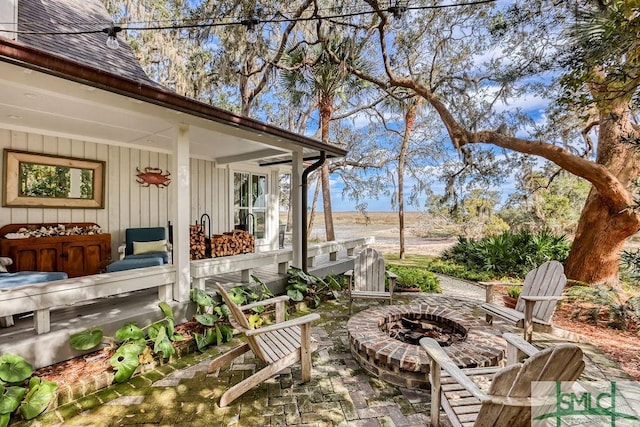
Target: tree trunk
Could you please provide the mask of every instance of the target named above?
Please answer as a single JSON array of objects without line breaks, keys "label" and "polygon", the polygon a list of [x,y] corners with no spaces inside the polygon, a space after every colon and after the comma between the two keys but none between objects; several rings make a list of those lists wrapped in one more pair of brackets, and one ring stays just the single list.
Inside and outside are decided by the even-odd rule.
[{"label": "tree trunk", "polygon": [[400,260],[405,258],[405,234],[404,201],[404,193],[403,189],[404,181],[404,172],[406,160],[406,154],[409,142],[410,135],[415,122],[416,114],[416,104],[410,103],[407,108],[405,115],[405,130],[401,147],[398,158],[398,169],[397,173],[398,177],[398,205],[399,227],[399,241],[400,247],[399,256]]},{"label": "tree trunk", "polygon": [[[640,216],[629,206],[634,203],[630,192],[626,196],[626,202],[616,203],[604,198],[594,187],[590,193],[581,214],[570,254],[565,265],[565,273],[568,278],[592,284],[602,283],[619,288],[619,270],[620,254],[626,239],[640,230]],[[622,102],[617,107],[601,108],[599,117],[600,123],[598,138],[598,154],[595,162],[606,167],[626,189],[631,188],[633,179],[638,176],[640,168],[637,149],[629,143],[621,142],[634,133],[629,110],[626,103]]]},{"label": "tree trunk", "polygon": [[[335,240],[335,235],[332,212],[328,161],[325,161],[321,168],[322,191],[326,236],[326,241],[331,241]],[[333,109],[331,99],[321,99],[319,108],[321,121],[322,141],[326,144],[328,144],[329,138],[329,124]]]},{"label": "tree trunk", "polygon": [[565,264],[565,273],[568,278],[591,284],[598,284],[603,283],[615,287],[619,286],[618,274],[619,270],[620,253],[627,238],[638,231],[638,220],[624,212],[613,212],[596,191],[592,190],[583,209],[570,254]]}]

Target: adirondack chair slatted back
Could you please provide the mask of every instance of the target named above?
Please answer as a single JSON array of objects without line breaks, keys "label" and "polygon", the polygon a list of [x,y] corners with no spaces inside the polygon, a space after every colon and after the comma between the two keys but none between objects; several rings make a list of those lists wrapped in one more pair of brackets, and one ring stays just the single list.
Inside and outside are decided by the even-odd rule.
[{"label": "adirondack chair slatted back", "polygon": [[[530,271],[526,276],[521,295],[540,296],[557,296],[561,295],[565,286],[566,280],[562,264],[557,261],[548,261],[539,266],[538,268]],[[556,307],[557,300],[540,301],[535,304],[533,313],[533,317],[549,323]],[[515,307],[517,311],[524,312],[525,308],[525,304],[524,300],[520,299]]]},{"label": "adirondack chair slatted back", "polygon": [[[230,320],[233,326],[241,330],[248,330],[252,329],[247,318],[241,309],[231,298],[220,283],[216,283],[217,289],[231,313],[232,317]],[[255,337],[247,337],[247,341],[253,353],[263,361],[268,360]]]},{"label": "adirondack chair slatted back", "polygon": [[[524,398],[531,397],[531,381],[574,381],[580,376],[584,368],[583,353],[578,346],[571,344],[561,344],[554,347],[543,350],[527,359],[523,364],[515,364],[498,371],[493,378],[488,395],[493,396],[503,396],[515,398]],[[489,402],[484,402],[481,407],[476,420],[475,426],[506,426],[515,427],[531,425],[531,406],[510,406]]]},{"label": "adirondack chair slatted back", "polygon": [[354,261],[354,266],[352,286],[352,290],[362,291],[385,292],[385,261],[375,249],[371,248],[364,248]]}]

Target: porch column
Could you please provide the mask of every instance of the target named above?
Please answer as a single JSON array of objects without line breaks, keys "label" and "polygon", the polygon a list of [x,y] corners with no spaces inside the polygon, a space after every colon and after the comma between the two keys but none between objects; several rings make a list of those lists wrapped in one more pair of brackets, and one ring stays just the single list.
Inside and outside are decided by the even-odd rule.
[{"label": "porch column", "polygon": [[301,150],[292,152],[291,193],[292,225],[292,239],[293,257],[292,266],[302,268],[302,239],[306,231],[306,227],[302,222],[302,208],[301,204],[302,194],[302,175],[304,167],[303,164],[303,154]]},{"label": "porch column", "polygon": [[172,195],[173,243],[173,263],[176,268],[176,281],[173,288],[173,299],[180,302],[190,301],[190,263],[189,254],[190,192],[190,167],[189,148],[190,142],[188,125],[181,124],[177,126],[173,144],[172,169],[175,173],[173,175]]}]

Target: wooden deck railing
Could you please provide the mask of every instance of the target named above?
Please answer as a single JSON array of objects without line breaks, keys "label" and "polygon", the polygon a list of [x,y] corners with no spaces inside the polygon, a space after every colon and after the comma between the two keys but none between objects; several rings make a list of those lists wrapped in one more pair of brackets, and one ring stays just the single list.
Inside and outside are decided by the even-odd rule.
[{"label": "wooden deck railing", "polygon": [[[36,334],[44,334],[51,330],[51,309],[144,289],[158,288],[158,300],[165,301],[172,300],[176,274],[174,265],[166,265],[99,274],[9,288],[0,289],[0,318],[8,327],[13,315],[34,311],[34,326]],[[191,261],[190,266],[193,287],[204,289],[206,279],[216,275],[237,272],[241,272],[242,281],[248,283],[253,269],[270,265],[278,265],[278,272],[285,275],[293,256],[292,249],[271,251]],[[313,266],[316,257],[328,254],[331,261],[336,261],[338,252],[346,251],[348,256],[353,255],[355,249],[366,246],[374,242],[374,238],[359,238],[342,241],[335,241],[311,245],[308,249],[308,266]]]},{"label": "wooden deck railing", "polygon": [[[293,250],[277,250],[245,254],[229,257],[211,258],[191,261],[191,269],[192,287],[205,290],[205,283],[206,279],[222,274],[240,272],[242,283],[249,283],[253,269],[271,265],[278,265],[278,274],[285,274],[293,258]],[[346,251],[348,256],[352,256],[356,248],[362,248],[375,242],[374,238],[369,237],[338,241],[324,242],[308,246],[308,266],[313,267],[316,257],[328,254],[330,261],[336,261],[339,251]]]},{"label": "wooden deck railing", "polygon": [[34,325],[36,334],[42,334],[50,331],[50,313],[52,308],[58,307],[139,290],[154,288],[158,288],[158,299],[164,301],[172,299],[172,287],[175,281],[175,268],[172,264],[167,265],[100,274],[9,288],[0,289],[0,317],[9,318],[13,315],[25,312],[34,311]]}]

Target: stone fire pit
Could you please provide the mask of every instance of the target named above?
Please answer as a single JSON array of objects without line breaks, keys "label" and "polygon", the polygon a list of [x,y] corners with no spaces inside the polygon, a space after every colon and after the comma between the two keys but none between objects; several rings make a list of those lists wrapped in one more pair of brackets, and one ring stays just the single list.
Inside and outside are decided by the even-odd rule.
[{"label": "stone fire pit", "polygon": [[352,316],[347,324],[351,353],[361,366],[374,376],[396,385],[411,388],[429,388],[428,374],[429,370],[429,360],[425,351],[419,346],[398,341],[387,334],[388,324],[398,322],[403,318],[407,319],[433,321],[451,327],[467,337],[463,340],[455,342],[443,349],[462,368],[493,366],[498,365],[504,357],[504,345],[498,333],[482,320],[446,307],[439,303],[445,297],[434,297],[432,303],[376,307],[364,310]]}]

